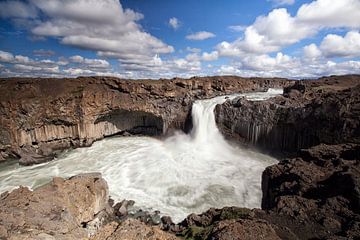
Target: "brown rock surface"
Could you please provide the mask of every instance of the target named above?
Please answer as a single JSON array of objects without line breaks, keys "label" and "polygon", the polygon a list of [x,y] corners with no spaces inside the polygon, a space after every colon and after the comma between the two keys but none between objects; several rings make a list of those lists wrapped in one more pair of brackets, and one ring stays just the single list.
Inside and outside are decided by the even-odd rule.
[{"label": "brown rock surface", "polygon": [[98,221],[102,221],[105,219],[96,219],[100,216],[105,218],[111,214],[111,210],[108,204],[109,193],[107,184],[100,174],[85,174],[83,175],[78,175],[67,180],[57,177],[50,183],[32,191],[25,187],[21,187],[10,192],[5,192],[1,194],[0,209],[0,238],[13,239],[86,239],[93,229],[86,229],[91,222]]},{"label": "brown rock surface", "polygon": [[277,235],[275,231],[269,223],[263,220],[249,220],[245,219],[245,220],[240,219],[238,220],[229,220],[221,221],[215,225],[211,232],[209,237],[210,239],[229,240],[280,240],[279,236]]},{"label": "brown rock surface", "polygon": [[113,222],[106,225],[91,239],[96,240],[101,240],[105,239],[110,240],[136,240],[140,239],[145,240],[174,240],[179,239],[175,235],[165,232],[161,230],[156,226],[148,226],[138,220],[132,219],[128,219],[121,223]]}]

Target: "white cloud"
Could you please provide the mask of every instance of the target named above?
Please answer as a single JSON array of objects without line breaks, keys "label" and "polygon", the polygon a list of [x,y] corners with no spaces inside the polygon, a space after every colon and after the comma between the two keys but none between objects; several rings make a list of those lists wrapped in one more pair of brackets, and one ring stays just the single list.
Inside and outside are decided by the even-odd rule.
[{"label": "white cloud", "polygon": [[36,8],[32,5],[31,4],[27,4],[21,1],[7,0],[8,1],[4,1],[0,2],[0,17],[3,18],[34,18],[37,16],[37,12]]},{"label": "white cloud", "polygon": [[[252,76],[315,77],[321,75],[359,72],[359,61],[344,60],[328,61],[330,58],[337,57],[353,58],[360,57],[360,0],[316,0],[301,6],[296,14],[292,15],[284,8],[274,9],[264,16],[259,16],[250,26],[234,25],[227,28],[240,34],[237,40],[220,42],[213,51],[201,53],[201,49],[186,47],[187,57],[181,58],[171,55],[162,59],[162,55],[173,52],[174,48],[146,32],[138,22],[145,16],[130,9],[124,9],[118,0],[76,0],[72,1],[64,0],[51,1],[43,0],[30,0],[28,1],[0,1],[0,15],[4,18],[10,18],[19,24],[30,23],[28,28],[35,37],[53,36],[63,44],[96,51],[98,59],[89,59],[78,55],[68,58],[60,57],[57,61],[46,59],[33,59],[29,57],[0,51],[0,62],[4,63],[0,76],[9,75],[13,76],[25,74],[30,75],[32,70],[37,76],[115,75],[134,78],[141,77],[150,77],[154,78],[180,76],[200,75],[210,70],[202,67],[203,61],[214,61],[222,57],[231,57],[229,65],[222,65],[217,69],[217,63],[211,68],[214,73],[234,74]],[[311,44],[303,47],[303,58],[292,57],[281,52],[284,47],[297,43],[304,39],[315,36],[322,30],[329,30],[333,28],[349,31],[344,35],[328,34],[319,45]],[[216,36],[210,32],[202,31],[186,36],[188,40],[203,40]],[[110,63],[103,58],[116,58],[120,63],[121,74],[113,71]],[[34,55],[44,57],[54,55],[51,50],[33,51]],[[276,6],[293,4],[293,0],[272,0]],[[182,24],[174,17],[168,21],[169,26],[176,29]],[[41,11],[42,18],[36,18]]]},{"label": "white cloud", "polygon": [[85,60],[84,59],[82,56],[76,55],[74,56],[72,56],[68,59],[72,62],[79,63],[81,63]]},{"label": "white cloud", "polygon": [[237,67],[229,65],[221,65],[220,68],[215,71],[216,74],[221,75],[241,75],[242,71]]},{"label": "white cloud", "polygon": [[124,9],[118,0],[105,0],[101,1],[93,0],[77,0],[71,1],[61,0],[57,1],[37,0],[32,0],[33,4],[39,8],[47,17],[43,21],[39,23],[31,30],[34,35],[41,36],[52,36],[60,39],[60,43],[77,47],[96,51],[99,56],[119,59],[120,63],[126,63],[129,61],[138,62],[140,65],[152,59],[155,54],[166,54],[174,51],[173,47],[166,44],[157,38],[146,32],[142,28],[137,22],[145,16],[129,9]]},{"label": "white cloud", "polygon": [[95,69],[107,69],[111,67],[109,62],[105,60],[101,59],[93,59],[85,58],[79,55],[75,55],[70,57],[69,60],[74,63],[80,64],[86,67],[86,68]]},{"label": "white cloud", "polygon": [[252,26],[247,27],[244,33],[244,37],[236,40],[230,43],[225,41],[217,45],[217,49],[221,56],[237,56],[241,57],[250,53],[263,54],[278,51],[283,47],[297,42],[304,38],[305,38],[314,34],[314,30],[303,24],[298,23],[295,18],[288,13],[286,9],[283,8],[279,9],[275,9],[266,16],[259,16]]},{"label": "white cloud", "polygon": [[204,52],[202,55],[202,60],[205,61],[214,61],[218,59],[218,53],[217,51],[213,51],[210,53]]},{"label": "white cloud", "polygon": [[295,0],[266,0],[269,1],[273,2],[275,6],[288,5],[293,5],[295,2]]},{"label": "white cloud", "polygon": [[16,55],[15,58],[15,62],[25,64],[29,64],[33,62],[29,57],[20,55]]},{"label": "white cloud", "polygon": [[227,75],[238,75],[246,77],[279,77],[300,79],[303,78],[314,78],[322,76],[352,74],[360,69],[360,61],[348,61],[337,63],[331,61],[325,62],[315,62],[311,64],[306,64],[302,63],[299,59],[292,59],[292,61],[285,63],[290,66],[279,69],[279,64],[276,63],[276,60],[272,60],[265,56],[264,55],[262,63],[257,66],[257,68],[248,68],[247,66],[243,66],[240,62],[232,65],[222,65],[219,69],[215,70],[214,74]]},{"label": "white cloud", "polygon": [[7,52],[3,51],[0,50],[0,62],[9,63],[13,62],[14,61],[14,57],[12,53]]},{"label": "white cloud", "polygon": [[307,4],[303,4],[298,10],[297,15],[298,20],[314,26],[317,26],[322,28],[327,27],[337,27],[360,28],[360,0],[318,0]]},{"label": "white cloud", "polygon": [[228,26],[228,30],[229,29],[232,31],[237,32],[241,32],[243,31],[248,27],[244,25],[230,25],[232,26]]},{"label": "white cloud", "polygon": [[232,42],[223,42],[217,45],[220,56],[235,56],[242,57],[249,54],[264,54],[278,51],[285,47],[298,42],[306,38],[316,35],[321,29],[328,28],[336,28],[340,27],[347,28],[360,28],[360,0],[343,0],[339,1],[327,0],[318,0],[310,3],[302,5],[295,16],[291,16],[285,8],[275,9],[270,12],[267,16],[259,16],[252,25],[248,26],[244,32],[244,36]]},{"label": "white cloud", "polygon": [[315,44],[311,44],[306,46],[303,48],[304,57],[307,59],[316,59],[322,56],[322,54],[321,52]]},{"label": "white cloud", "polygon": [[343,37],[338,35],[332,34],[328,34],[323,40],[320,45],[320,48],[324,55],[324,56],[329,57],[360,57],[360,33],[355,31],[350,31]]},{"label": "white cloud", "polygon": [[171,27],[175,30],[177,30],[180,26],[180,22],[177,18],[173,17],[171,18],[170,18],[168,23],[170,27]]},{"label": "white cloud", "polygon": [[199,31],[201,32],[197,32],[193,34],[191,34],[186,36],[186,39],[191,40],[203,40],[215,37],[216,35],[210,32],[204,31]]},{"label": "white cloud", "polygon": [[4,71],[1,72],[0,76],[4,76],[8,77],[15,76],[38,76],[42,77],[46,76],[51,77],[59,77],[71,75],[102,75],[106,74],[111,75],[116,74],[112,70],[110,63],[108,61],[101,59],[93,59],[85,58],[79,55],[73,56],[67,59],[61,56],[58,61],[54,61],[49,59],[32,59],[27,56],[19,55],[14,56],[11,52],[0,51],[0,62],[7,63],[7,66],[4,66]]},{"label": "white cloud", "polygon": [[187,47],[186,50],[187,51],[195,53],[197,53],[201,52],[201,49],[197,48],[195,48]]},{"label": "white cloud", "polygon": [[296,67],[299,67],[299,62],[295,59],[294,59],[287,55],[282,54],[284,53],[278,52],[280,53],[277,53],[276,57],[271,57],[268,55],[246,56],[241,62],[244,69],[252,70],[265,71],[279,71],[279,72],[284,70],[289,69]]},{"label": "white cloud", "polygon": [[64,70],[64,73],[75,76],[86,75],[96,74],[92,71],[87,69],[75,68],[69,68]]},{"label": "white cloud", "polygon": [[25,73],[29,73],[33,74],[37,72],[40,72],[44,74],[44,73],[49,74],[53,74],[60,73],[59,67],[58,66],[50,67],[44,67],[27,65],[19,64],[15,64],[13,68],[19,72]]}]

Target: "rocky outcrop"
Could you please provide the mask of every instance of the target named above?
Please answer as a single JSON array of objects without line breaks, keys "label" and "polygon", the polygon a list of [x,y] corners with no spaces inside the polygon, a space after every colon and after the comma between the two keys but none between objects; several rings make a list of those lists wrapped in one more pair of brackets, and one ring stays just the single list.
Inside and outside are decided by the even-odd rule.
[{"label": "rocky outcrop", "polygon": [[193,99],[211,97],[217,95],[236,92],[252,91],[269,87],[290,85],[291,81],[283,79],[267,79],[231,77],[205,77],[201,78],[161,80],[125,80],[109,77],[80,77],[75,79],[0,79],[0,161],[12,158],[20,158],[20,163],[26,165],[51,160],[57,152],[67,148],[89,146],[95,141],[111,135],[125,133],[155,135],[165,134],[174,129],[189,130],[189,115]]},{"label": "rocky outcrop", "polygon": [[360,144],[350,144],[330,145],[322,144],[302,151],[297,158],[283,160],[278,164],[269,167],[263,172],[262,185],[263,193],[262,208],[275,214],[281,216],[289,216],[293,221],[302,222],[302,227],[297,230],[292,227],[293,231],[299,236],[302,236],[302,232],[311,232],[302,230],[305,228],[310,229],[316,227],[316,231],[310,236],[302,237],[302,239],[314,238],[319,239],[354,239],[359,236],[360,230]]},{"label": "rocky outcrop", "polygon": [[41,187],[33,191],[25,187],[20,187],[10,192],[5,192],[0,195],[0,239],[83,239],[95,233],[99,227],[107,221],[112,214],[112,210],[108,204],[109,196],[108,188],[107,184],[100,174],[85,174],[78,175],[66,180],[62,178],[54,178],[52,182]]},{"label": "rocky outcrop", "polygon": [[242,98],[234,99],[216,107],[216,118],[218,126],[225,136],[237,139],[244,142],[272,152],[290,152],[294,153],[300,149],[317,145],[321,143],[332,144],[347,142],[360,143],[360,76],[347,76],[345,77],[333,77],[327,78],[317,81],[299,81],[295,85],[285,88],[284,95],[264,101],[252,102]]},{"label": "rocky outcrop", "polygon": [[93,237],[90,239],[97,240],[105,240],[103,239],[112,240],[121,240],[119,239],[134,240],[140,239],[147,240],[174,240],[179,239],[173,234],[162,231],[159,227],[155,226],[149,226],[138,220],[134,219],[128,219],[121,223],[114,221],[110,223],[105,226]]}]

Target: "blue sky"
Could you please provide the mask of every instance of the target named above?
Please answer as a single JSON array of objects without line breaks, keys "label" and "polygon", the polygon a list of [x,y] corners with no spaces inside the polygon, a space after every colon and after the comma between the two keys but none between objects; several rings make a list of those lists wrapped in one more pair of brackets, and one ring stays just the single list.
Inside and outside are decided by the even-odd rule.
[{"label": "blue sky", "polygon": [[212,75],[230,75],[272,77],[307,78],[336,74],[360,73],[360,0],[255,0],[251,1],[229,0],[224,1],[212,0],[184,1],[142,0],[71,0],[33,0],[23,1],[0,1],[0,77],[25,76],[56,77],[75,77],[81,75],[108,75],[126,78],[164,78]]}]

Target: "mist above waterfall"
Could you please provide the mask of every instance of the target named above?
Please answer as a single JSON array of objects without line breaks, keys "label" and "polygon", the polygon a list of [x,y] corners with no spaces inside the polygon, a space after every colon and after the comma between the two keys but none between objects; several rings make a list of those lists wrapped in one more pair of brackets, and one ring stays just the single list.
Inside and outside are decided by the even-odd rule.
[{"label": "mist above waterfall", "polygon": [[[261,174],[265,167],[275,163],[275,159],[259,153],[232,146],[223,138],[215,123],[214,109],[216,105],[227,100],[222,96],[211,99],[196,101],[193,105],[192,110],[193,128],[190,134],[179,132],[164,140],[147,137],[113,137],[94,143],[92,147],[76,149],[65,153],[55,161],[29,167],[21,167],[17,165],[11,165],[2,169],[0,173],[0,192],[22,185],[34,188],[47,182],[54,176],[68,177],[82,172],[101,172],[109,185],[111,197],[118,201],[125,199],[132,199],[136,201],[136,206],[143,209],[159,210],[164,214],[172,216],[175,221],[179,221],[192,212],[199,213],[211,207],[238,206],[251,208],[260,207],[261,197]],[[240,94],[251,100],[262,100],[282,92],[272,90],[266,93]],[[240,95],[233,95],[228,98],[233,98]]]}]

